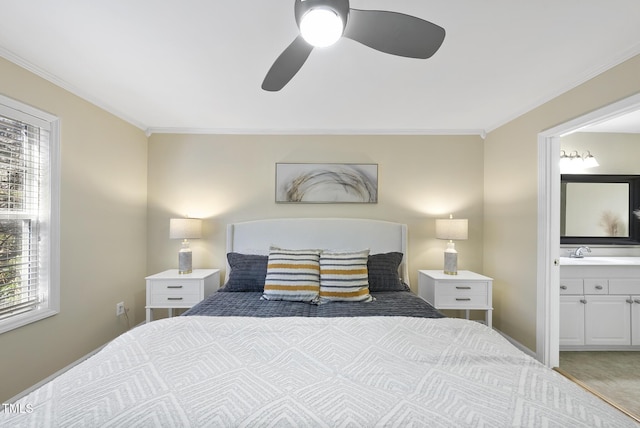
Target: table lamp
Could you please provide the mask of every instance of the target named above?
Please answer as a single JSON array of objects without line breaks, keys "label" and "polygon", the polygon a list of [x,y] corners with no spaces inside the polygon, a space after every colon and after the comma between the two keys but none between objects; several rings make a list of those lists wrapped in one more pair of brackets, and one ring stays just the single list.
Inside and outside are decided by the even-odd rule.
[{"label": "table lamp", "polygon": [[457,275],[457,252],[453,240],[464,240],[468,239],[468,219],[454,219],[452,215],[447,219],[436,219],[436,239],[450,240],[444,253],[444,274]]},{"label": "table lamp", "polygon": [[188,239],[197,239],[201,238],[202,232],[202,220],[193,218],[172,218],[170,221],[170,239],[182,239],[182,245],[178,253],[178,274],[187,274],[192,273],[192,251],[190,248]]}]

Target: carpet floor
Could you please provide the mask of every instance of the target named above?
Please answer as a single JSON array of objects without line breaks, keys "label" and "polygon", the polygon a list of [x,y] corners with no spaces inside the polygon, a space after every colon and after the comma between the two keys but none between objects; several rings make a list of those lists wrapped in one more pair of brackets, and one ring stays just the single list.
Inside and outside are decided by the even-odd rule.
[{"label": "carpet floor", "polygon": [[623,409],[640,419],[640,352],[628,351],[599,351],[595,352],[587,351],[571,352],[563,350],[560,354],[560,371],[568,374],[584,384],[596,393],[616,404]]}]

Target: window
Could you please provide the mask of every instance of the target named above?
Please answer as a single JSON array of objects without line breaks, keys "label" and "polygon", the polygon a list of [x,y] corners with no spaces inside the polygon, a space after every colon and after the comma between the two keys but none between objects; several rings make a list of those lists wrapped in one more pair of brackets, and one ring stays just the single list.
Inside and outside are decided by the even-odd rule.
[{"label": "window", "polygon": [[59,221],[58,217],[59,179],[58,119],[54,116],[0,95],[0,333],[4,332],[58,313],[59,309]]}]

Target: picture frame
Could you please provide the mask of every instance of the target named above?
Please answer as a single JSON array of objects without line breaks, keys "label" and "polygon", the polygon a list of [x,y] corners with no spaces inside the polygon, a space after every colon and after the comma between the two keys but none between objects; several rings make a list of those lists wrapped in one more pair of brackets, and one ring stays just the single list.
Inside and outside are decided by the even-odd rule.
[{"label": "picture frame", "polygon": [[275,179],[276,177],[276,193],[275,198],[277,203],[378,203],[378,164],[332,163],[276,163]]}]

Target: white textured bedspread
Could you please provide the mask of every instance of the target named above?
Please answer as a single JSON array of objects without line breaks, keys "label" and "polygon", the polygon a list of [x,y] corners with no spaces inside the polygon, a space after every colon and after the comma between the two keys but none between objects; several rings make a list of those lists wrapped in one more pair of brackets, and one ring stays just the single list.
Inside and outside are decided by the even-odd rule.
[{"label": "white textured bedspread", "polygon": [[145,324],[117,338],[96,355],[22,399],[14,408],[28,411],[0,413],[0,426],[59,427],[351,427],[601,427],[638,426],[629,418],[521,352],[496,333],[478,323],[456,319],[428,319],[403,317],[305,318],[178,317]]}]

